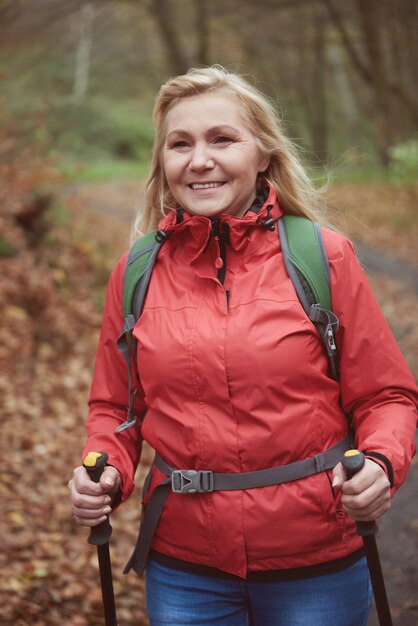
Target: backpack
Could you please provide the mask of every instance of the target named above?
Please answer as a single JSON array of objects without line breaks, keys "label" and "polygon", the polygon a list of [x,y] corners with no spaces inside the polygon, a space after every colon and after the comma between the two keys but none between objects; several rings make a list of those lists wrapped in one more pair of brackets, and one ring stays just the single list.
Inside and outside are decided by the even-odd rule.
[{"label": "backpack", "polygon": [[[278,229],[286,270],[292,281],[300,302],[306,313],[317,329],[328,357],[330,378],[339,380],[339,370],[337,350],[333,334],[338,330],[339,322],[337,316],[332,312],[329,264],[319,224],[301,216],[286,215],[278,220]],[[156,230],[145,235],[133,244],[128,255],[124,277],[122,302],[124,322],[117,344],[126,362],[128,370],[128,387],[129,403],[126,421],[117,428],[115,432],[121,432],[135,424],[134,403],[137,390],[133,388],[133,374],[137,376],[135,363],[136,355],[136,342],[132,332],[141,313],[155,261],[161,247],[168,236],[163,230]]]}]

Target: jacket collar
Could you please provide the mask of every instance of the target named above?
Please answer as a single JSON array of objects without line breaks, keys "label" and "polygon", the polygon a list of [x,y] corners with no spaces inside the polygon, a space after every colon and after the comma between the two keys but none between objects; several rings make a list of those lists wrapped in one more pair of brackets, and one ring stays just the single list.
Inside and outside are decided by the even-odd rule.
[{"label": "jacket collar", "polygon": [[270,191],[269,187],[265,187],[265,189],[257,195],[251,207],[245,212],[244,217],[249,214],[253,213],[258,215],[263,208],[266,203],[269,196],[269,191]]},{"label": "jacket collar", "polygon": [[239,249],[254,228],[266,231],[266,221],[270,219],[277,220],[284,213],[279,205],[275,190],[269,186],[256,197],[252,205],[242,217],[226,214],[210,217],[190,214],[180,207],[173,208],[159,223],[159,228],[175,238],[177,234],[190,232],[191,238],[199,241],[204,248],[213,233],[213,224],[215,220],[227,225],[230,233],[230,244],[234,249]]},{"label": "jacket collar", "polygon": [[169,236],[168,240],[164,247],[167,251],[173,247],[176,251],[177,258],[193,265],[199,264],[202,257],[206,258],[210,248],[213,252],[211,244],[214,239],[222,238],[227,248],[228,257],[232,254],[257,256],[266,251],[267,239],[271,245],[277,246],[277,233],[272,233],[265,223],[269,220],[274,222],[282,216],[283,212],[278,202],[275,190],[268,186],[267,198],[256,199],[252,206],[241,218],[227,214],[221,214],[212,218],[199,215],[192,215],[184,211],[179,222],[179,211],[173,208],[165,218],[159,223],[159,228],[164,230]]},{"label": "jacket collar", "polygon": [[[269,187],[267,187],[257,195],[251,207],[245,212],[244,217],[250,213],[258,214],[262,209],[268,198],[269,194]],[[176,224],[183,223],[186,212],[181,206],[177,206],[175,210],[176,218]],[[215,218],[207,218],[212,220]]]}]

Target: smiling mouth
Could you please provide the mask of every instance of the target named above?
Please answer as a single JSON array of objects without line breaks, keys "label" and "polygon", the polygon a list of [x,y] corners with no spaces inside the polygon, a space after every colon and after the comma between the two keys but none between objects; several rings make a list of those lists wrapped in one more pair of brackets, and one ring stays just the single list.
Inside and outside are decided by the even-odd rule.
[{"label": "smiling mouth", "polygon": [[222,182],[209,182],[207,183],[193,183],[189,185],[192,189],[196,190],[201,189],[205,189],[216,188],[224,185],[226,183]]}]

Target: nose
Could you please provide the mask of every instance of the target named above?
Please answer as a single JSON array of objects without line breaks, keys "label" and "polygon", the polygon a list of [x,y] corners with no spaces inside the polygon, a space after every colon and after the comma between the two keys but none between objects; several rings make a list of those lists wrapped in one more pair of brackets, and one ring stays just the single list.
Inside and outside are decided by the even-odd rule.
[{"label": "nose", "polygon": [[207,169],[213,169],[215,164],[213,159],[210,153],[209,147],[205,144],[196,143],[190,155],[189,168],[194,171],[203,171]]}]

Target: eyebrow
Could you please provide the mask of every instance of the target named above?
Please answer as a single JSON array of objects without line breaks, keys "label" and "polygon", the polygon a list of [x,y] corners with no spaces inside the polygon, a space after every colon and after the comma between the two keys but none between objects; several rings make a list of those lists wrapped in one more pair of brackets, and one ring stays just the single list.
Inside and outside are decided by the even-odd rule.
[{"label": "eyebrow", "polygon": [[[213,134],[220,133],[224,132],[233,134],[238,135],[240,134],[238,129],[226,124],[221,124],[209,128],[207,133],[211,135]],[[178,135],[189,136],[192,134],[188,131],[183,129],[174,129],[167,134],[167,140],[172,136]]]}]

